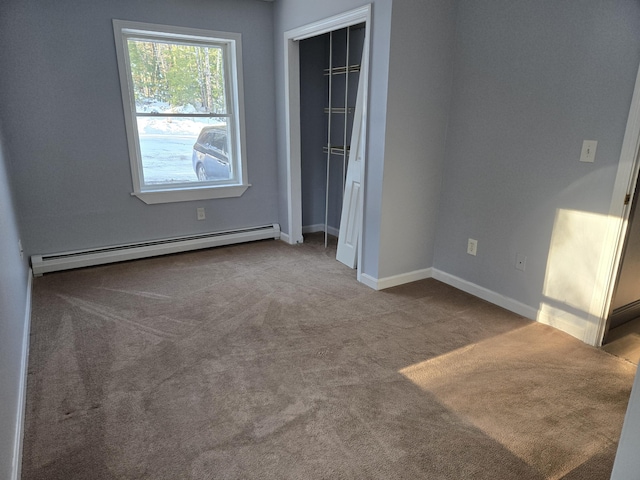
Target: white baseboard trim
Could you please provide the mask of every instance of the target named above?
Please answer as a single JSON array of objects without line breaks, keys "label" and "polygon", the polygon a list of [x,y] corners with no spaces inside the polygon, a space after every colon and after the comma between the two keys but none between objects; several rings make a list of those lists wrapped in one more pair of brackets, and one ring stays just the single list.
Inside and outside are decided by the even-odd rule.
[{"label": "white baseboard trim", "polygon": [[359,281],[365,285],[375,290],[379,290],[377,287],[377,279],[365,273],[361,273]]},{"label": "white baseboard trim", "polygon": [[288,244],[292,244],[290,235],[286,233],[282,232],[280,232],[280,240]]},{"label": "white baseboard trim", "polygon": [[551,326],[568,334],[588,344],[591,344],[586,337],[588,320],[575,314],[550,305],[542,304],[538,311],[537,320],[539,322]]},{"label": "white baseboard trim", "polygon": [[20,480],[21,476],[21,472],[23,445],[25,417],[27,380],[31,318],[32,292],[32,284],[33,274],[30,268],[28,274],[27,294],[26,299],[24,325],[24,329],[22,341],[22,349],[21,370],[20,374],[21,382],[19,386],[18,409],[16,413],[16,428],[14,440],[11,480]]},{"label": "white baseboard trim", "polygon": [[361,275],[360,282],[375,290],[380,290],[428,278],[433,278],[486,301],[529,319],[551,326],[572,336],[584,342],[586,338],[587,319],[555,307],[544,304],[538,309],[468,281],[434,268],[428,268],[385,278],[377,279],[365,273]]},{"label": "white baseboard trim", "polygon": [[[324,232],[324,224],[316,224],[312,225],[302,226],[302,232],[303,234],[320,232]],[[327,231],[328,234],[337,237],[339,236],[339,228],[328,226]]]},{"label": "white baseboard trim", "polygon": [[549,305],[543,304],[537,309],[495,292],[434,268],[433,271],[433,278],[508,310],[524,317],[553,327],[582,341],[587,343],[586,335],[588,320],[570,312]]},{"label": "white baseboard trim", "polygon": [[455,276],[434,268],[433,271],[433,278],[496,305],[522,316],[537,321],[538,311],[534,308],[510,298]]},{"label": "white baseboard trim", "polygon": [[427,268],[406,273],[378,279],[364,273],[361,276],[361,283],[366,285],[375,290],[381,290],[432,277],[432,268]]}]

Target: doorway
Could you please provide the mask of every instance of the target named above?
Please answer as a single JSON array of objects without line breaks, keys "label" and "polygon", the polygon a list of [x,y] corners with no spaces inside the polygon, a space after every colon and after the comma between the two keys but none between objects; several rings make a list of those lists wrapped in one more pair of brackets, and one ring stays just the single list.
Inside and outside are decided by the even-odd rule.
[{"label": "doorway", "polygon": [[[625,132],[608,216],[607,227],[604,233],[604,246],[596,280],[601,287],[595,292],[585,334],[585,342],[595,346],[601,346],[605,340],[610,342],[612,338],[609,334],[611,321],[624,325],[629,318],[633,319],[633,308],[622,308],[636,303],[629,299],[634,295],[621,294],[619,282],[622,277],[628,246],[640,242],[640,238],[633,233],[634,228],[638,229],[640,221],[634,222],[637,201],[636,196],[640,167],[640,67],[637,75]],[[628,265],[632,266],[636,262],[629,257]],[[628,315],[620,316],[622,310],[627,310]],[[612,318],[617,312],[618,318]],[[630,271],[635,271],[635,266]]]},{"label": "doorway", "polygon": [[340,232],[347,173],[347,168],[352,160],[353,147],[357,144],[352,137],[354,126],[365,29],[364,24],[359,24],[300,41],[301,144],[302,210],[303,234],[323,232],[325,248],[330,244],[335,245]]},{"label": "doorway", "polygon": [[[603,341],[603,348],[611,353],[624,358],[636,364],[640,361],[640,216],[638,206],[638,196],[634,195],[630,210],[626,236],[623,247],[607,321],[607,326]],[[635,192],[638,188],[639,176],[636,180]]]},{"label": "doorway", "polygon": [[[371,10],[371,4],[354,10],[285,32],[284,44],[286,138],[287,146],[287,209],[288,231],[283,237],[289,244],[303,243],[302,173],[301,106],[301,71],[300,44],[302,40],[309,39],[332,32],[362,24],[364,29],[363,48],[368,56],[368,51]],[[359,73],[363,86],[362,91],[363,103],[367,106],[369,69],[367,65]],[[358,280],[360,280],[361,248],[358,252],[357,269]],[[364,174],[364,160],[360,166],[362,184],[366,186]],[[362,144],[366,146],[366,128],[363,128]],[[362,124],[367,125],[366,108],[362,118]],[[364,216],[360,210],[358,217],[361,221]],[[358,229],[361,235],[363,225],[359,224]],[[363,210],[363,201],[357,207]],[[368,65],[364,57],[362,63]]]}]

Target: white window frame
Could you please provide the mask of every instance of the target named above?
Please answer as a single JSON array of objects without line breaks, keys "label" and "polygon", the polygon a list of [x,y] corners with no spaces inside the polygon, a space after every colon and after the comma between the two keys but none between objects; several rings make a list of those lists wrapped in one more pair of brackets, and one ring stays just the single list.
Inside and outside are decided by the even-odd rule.
[{"label": "white window frame", "polygon": [[[117,60],[120,79],[132,177],[133,190],[132,194],[147,204],[200,200],[241,196],[249,187],[247,175],[245,135],[241,34],[119,20],[114,19],[113,23]],[[232,146],[237,174],[226,183],[208,183],[196,182],[192,185],[184,183],[164,186],[145,186],[143,182],[142,161],[137,123],[135,99],[127,42],[129,38],[157,41],[194,42],[204,45],[210,45],[222,48],[225,62],[225,81],[228,87],[228,104]]]}]

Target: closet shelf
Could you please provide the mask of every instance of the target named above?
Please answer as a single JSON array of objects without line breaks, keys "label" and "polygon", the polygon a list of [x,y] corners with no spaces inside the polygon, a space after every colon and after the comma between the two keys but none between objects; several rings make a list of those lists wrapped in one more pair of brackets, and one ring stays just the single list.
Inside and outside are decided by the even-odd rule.
[{"label": "closet shelf", "polygon": [[[344,154],[349,152],[351,146],[347,146],[337,145],[335,146],[331,146],[331,149],[330,153],[333,155],[344,155]],[[329,153],[329,149],[326,145],[322,148],[324,153]]]},{"label": "closet shelf", "polygon": [[341,107],[333,107],[331,108],[324,108],[324,113],[329,114],[329,113],[336,114],[343,114],[347,113],[351,114],[355,112],[355,108],[353,107],[347,107],[349,108]]},{"label": "closet shelf", "polygon": [[343,75],[348,72],[349,73],[359,72],[361,67],[358,63],[355,65],[350,65],[347,69],[347,66],[334,67],[330,69],[324,69],[324,75],[329,76],[330,74],[335,75]]}]

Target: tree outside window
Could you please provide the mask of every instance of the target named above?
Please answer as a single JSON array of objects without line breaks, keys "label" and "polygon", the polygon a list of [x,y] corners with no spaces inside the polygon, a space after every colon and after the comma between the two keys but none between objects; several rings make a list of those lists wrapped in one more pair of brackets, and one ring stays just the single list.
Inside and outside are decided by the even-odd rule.
[{"label": "tree outside window", "polygon": [[[144,24],[114,20],[116,38],[131,162],[134,193],[147,203],[187,200],[241,195],[247,187],[243,143],[244,138],[240,60],[240,35]],[[217,140],[216,145],[206,141],[215,132]]]}]

